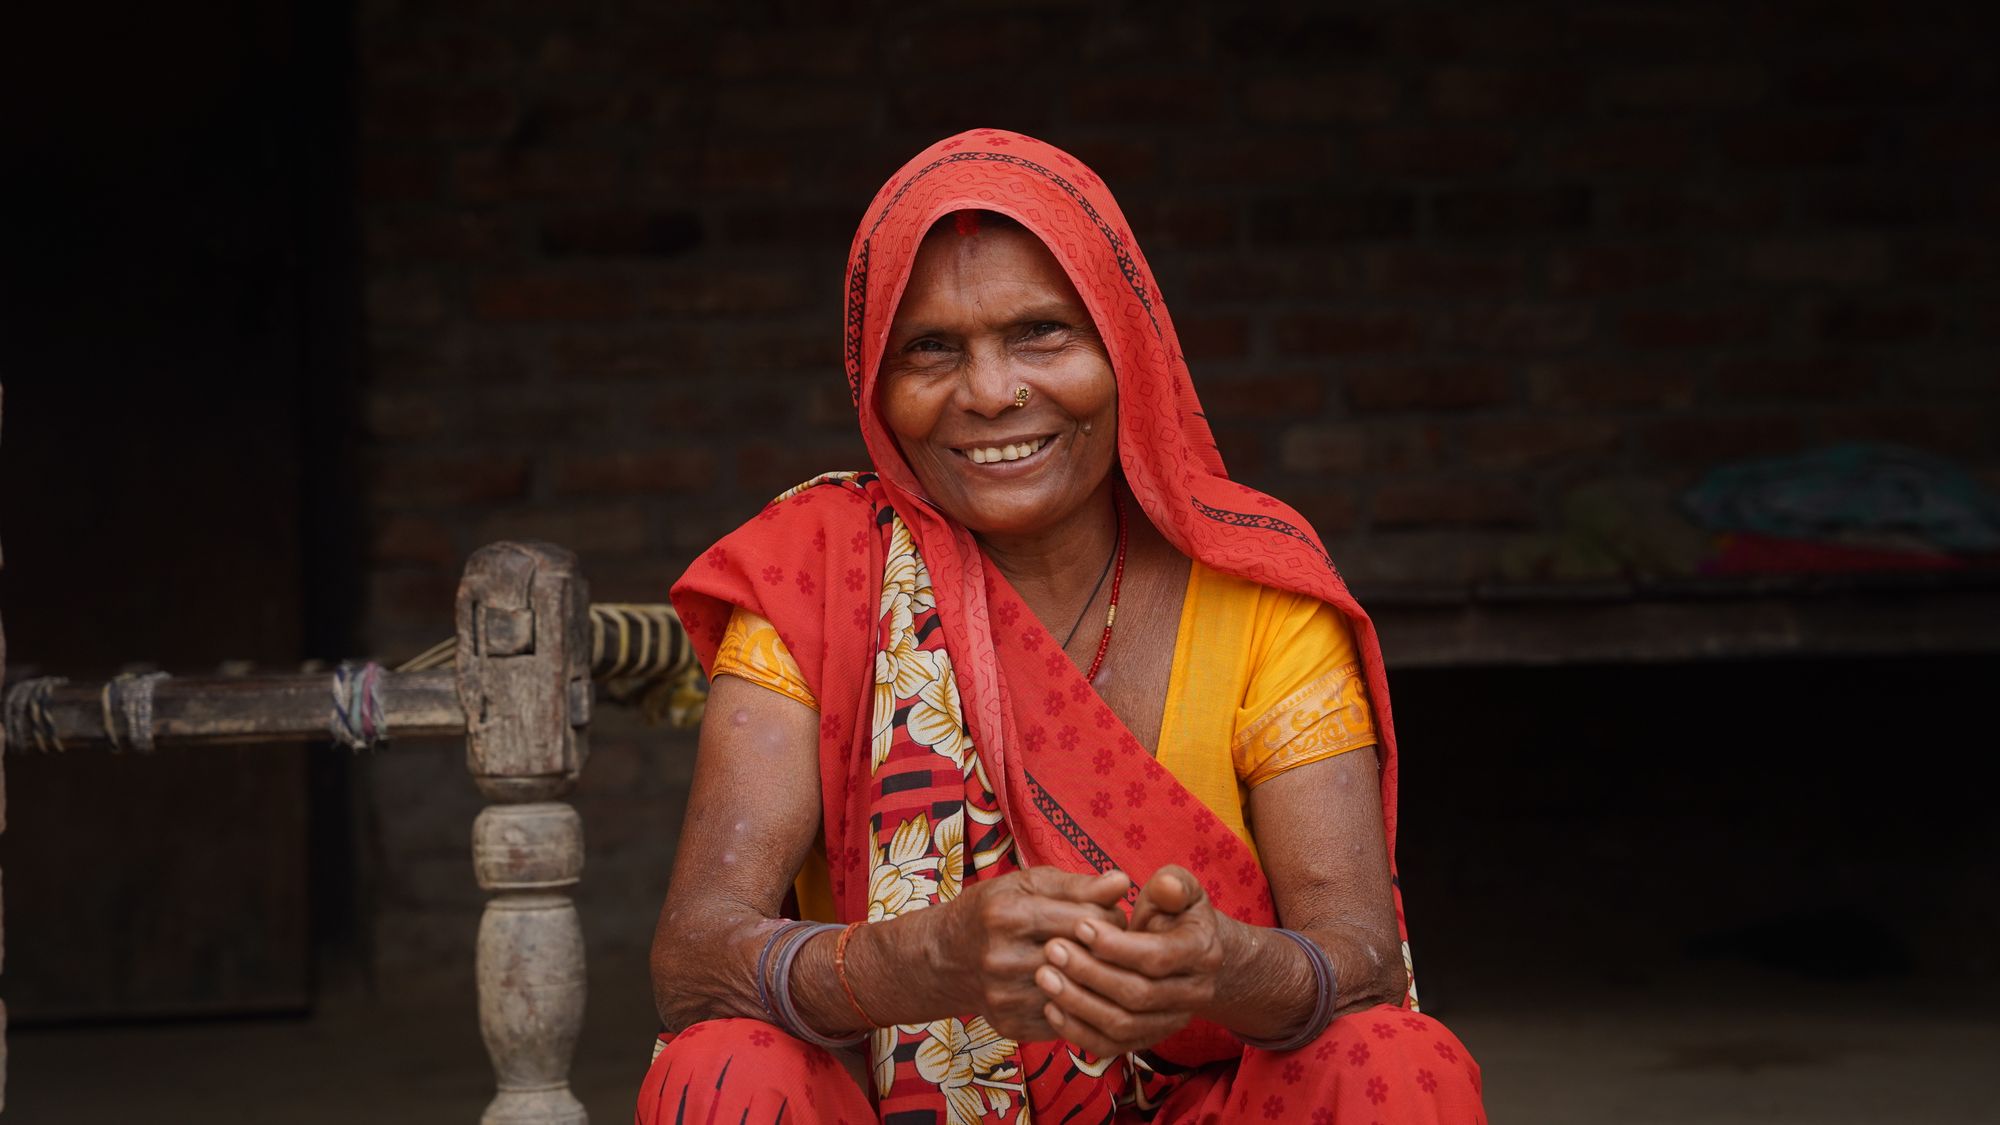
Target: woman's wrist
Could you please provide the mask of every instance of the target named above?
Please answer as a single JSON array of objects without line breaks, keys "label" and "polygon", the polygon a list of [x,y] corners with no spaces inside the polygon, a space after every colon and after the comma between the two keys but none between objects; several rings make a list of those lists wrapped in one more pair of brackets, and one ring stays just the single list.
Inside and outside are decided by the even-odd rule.
[{"label": "woman's wrist", "polygon": [[1223,947],[1223,971],[1217,975],[1215,1000],[1201,1016],[1247,1039],[1272,1040],[1294,1034],[1314,1017],[1320,993],[1317,976],[1306,951],[1275,928],[1241,922],[1218,912],[1218,935]]}]

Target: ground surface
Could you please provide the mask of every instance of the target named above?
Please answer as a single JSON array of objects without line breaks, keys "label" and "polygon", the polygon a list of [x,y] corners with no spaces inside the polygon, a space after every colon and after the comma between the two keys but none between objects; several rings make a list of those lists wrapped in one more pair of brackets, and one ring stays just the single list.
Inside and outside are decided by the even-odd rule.
[{"label": "ground surface", "polygon": [[[1956,1125],[2000,1121],[1990,1081],[1992,1059],[2000,1058],[2000,1022],[1933,1011],[1900,988],[1805,985],[1775,977],[1734,982],[1726,989],[1676,986],[1576,1003],[1559,997],[1432,1004],[1474,1050],[1484,1067],[1493,1121],[1547,1125],[1911,1122]],[[475,1122],[488,1095],[489,1077],[468,998],[459,1005],[407,997],[331,1004],[312,1019],[258,1020],[116,1028],[18,1029],[13,1035],[6,1121],[11,1125],[94,1125],[101,1122],[285,1122],[302,1125]],[[600,982],[575,1066],[574,1085],[597,1123],[625,1123],[648,1049],[649,1004],[645,998]]]}]

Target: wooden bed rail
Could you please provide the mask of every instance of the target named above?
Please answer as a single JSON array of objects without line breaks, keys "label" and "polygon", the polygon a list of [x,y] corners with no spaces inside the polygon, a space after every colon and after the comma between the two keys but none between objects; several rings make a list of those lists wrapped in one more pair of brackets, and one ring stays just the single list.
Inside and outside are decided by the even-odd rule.
[{"label": "wooden bed rail", "polygon": [[581,1125],[587,1116],[567,1085],[585,1000],[584,941],[570,890],[582,877],[584,851],[581,820],[566,800],[585,763],[595,675],[643,699],[649,711],[665,711],[666,684],[693,669],[685,637],[666,607],[592,606],[572,553],[548,544],[503,542],[482,548],[469,559],[457,595],[455,641],[431,652],[403,672],[372,664],[346,664],[328,673],[208,677],[125,676],[88,685],[41,678],[11,687],[5,700],[12,753],[90,746],[143,751],[181,746],[335,740],[358,749],[405,737],[464,737],[471,780],[489,803],[475,820],[471,852],[474,878],[491,895],[478,928],[476,973],[481,1027],[498,1086],[482,1122]]}]

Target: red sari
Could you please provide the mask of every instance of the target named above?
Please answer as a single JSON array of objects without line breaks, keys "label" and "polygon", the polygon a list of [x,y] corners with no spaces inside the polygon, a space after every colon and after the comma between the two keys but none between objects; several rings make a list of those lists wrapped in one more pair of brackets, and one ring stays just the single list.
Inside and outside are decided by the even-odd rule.
[{"label": "red sari", "polygon": [[[1169,316],[1115,202],[1095,175],[1060,150],[1018,134],[981,129],[937,143],[893,176],[873,201],[851,247],[846,294],[846,369],[875,473],[833,475],[793,490],[703,555],[673,589],[673,601],[707,667],[734,606],[770,619],[820,702],[822,829],[840,919],[881,918],[954,897],[965,884],[1038,863],[1086,873],[1117,867],[1140,880],[1204,844],[1226,858],[1206,879],[1213,904],[1246,923],[1276,924],[1270,889],[1259,867],[1229,829],[1145,752],[964,530],[931,505],[875,409],[875,372],[918,245],[935,220],[965,208],[1003,212],[1040,237],[1064,268],[1101,332],[1117,379],[1120,469],[1138,505],[1176,548],[1216,570],[1322,600],[1347,616],[1364,664],[1380,745],[1383,818],[1393,856],[1397,770],[1393,730],[1377,636],[1314,533],[1290,507],[1227,478],[1196,398]],[[877,1115],[907,1121],[1107,1120],[1232,1102],[1260,1113],[1333,1056],[1342,1024],[1379,1014],[1388,1034],[1349,1026],[1357,1069],[1399,1037],[1435,1041],[1434,1070],[1408,1066],[1396,1079],[1434,1104],[1442,1087],[1453,1109],[1398,1115],[1378,1064],[1345,1084],[1366,1120],[1478,1120],[1477,1072],[1450,1034],[1427,1018],[1386,1008],[1337,1021],[1320,1043],[1284,1056],[1247,1049],[1219,1026],[1198,1022],[1146,1053],[1099,1061],[1058,1042],[1013,1044],[976,1017],[877,1031],[871,1049]],[[668,1073],[685,1058],[648,1078],[658,1112],[672,1113]],[[1126,802],[1108,813],[1091,812],[1092,796],[1114,781]]]}]

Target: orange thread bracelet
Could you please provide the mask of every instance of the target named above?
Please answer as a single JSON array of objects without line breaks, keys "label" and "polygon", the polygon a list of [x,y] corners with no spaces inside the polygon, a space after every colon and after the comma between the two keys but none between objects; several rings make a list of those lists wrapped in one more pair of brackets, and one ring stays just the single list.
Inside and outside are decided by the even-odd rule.
[{"label": "orange thread bracelet", "polygon": [[835,954],[836,975],[845,995],[854,1011],[867,1027],[873,1028],[881,1026],[873,1018],[868,1015],[860,1003],[848,979],[846,971],[846,952],[849,941],[859,927],[867,924],[863,921],[856,921],[845,927],[837,940]]}]

